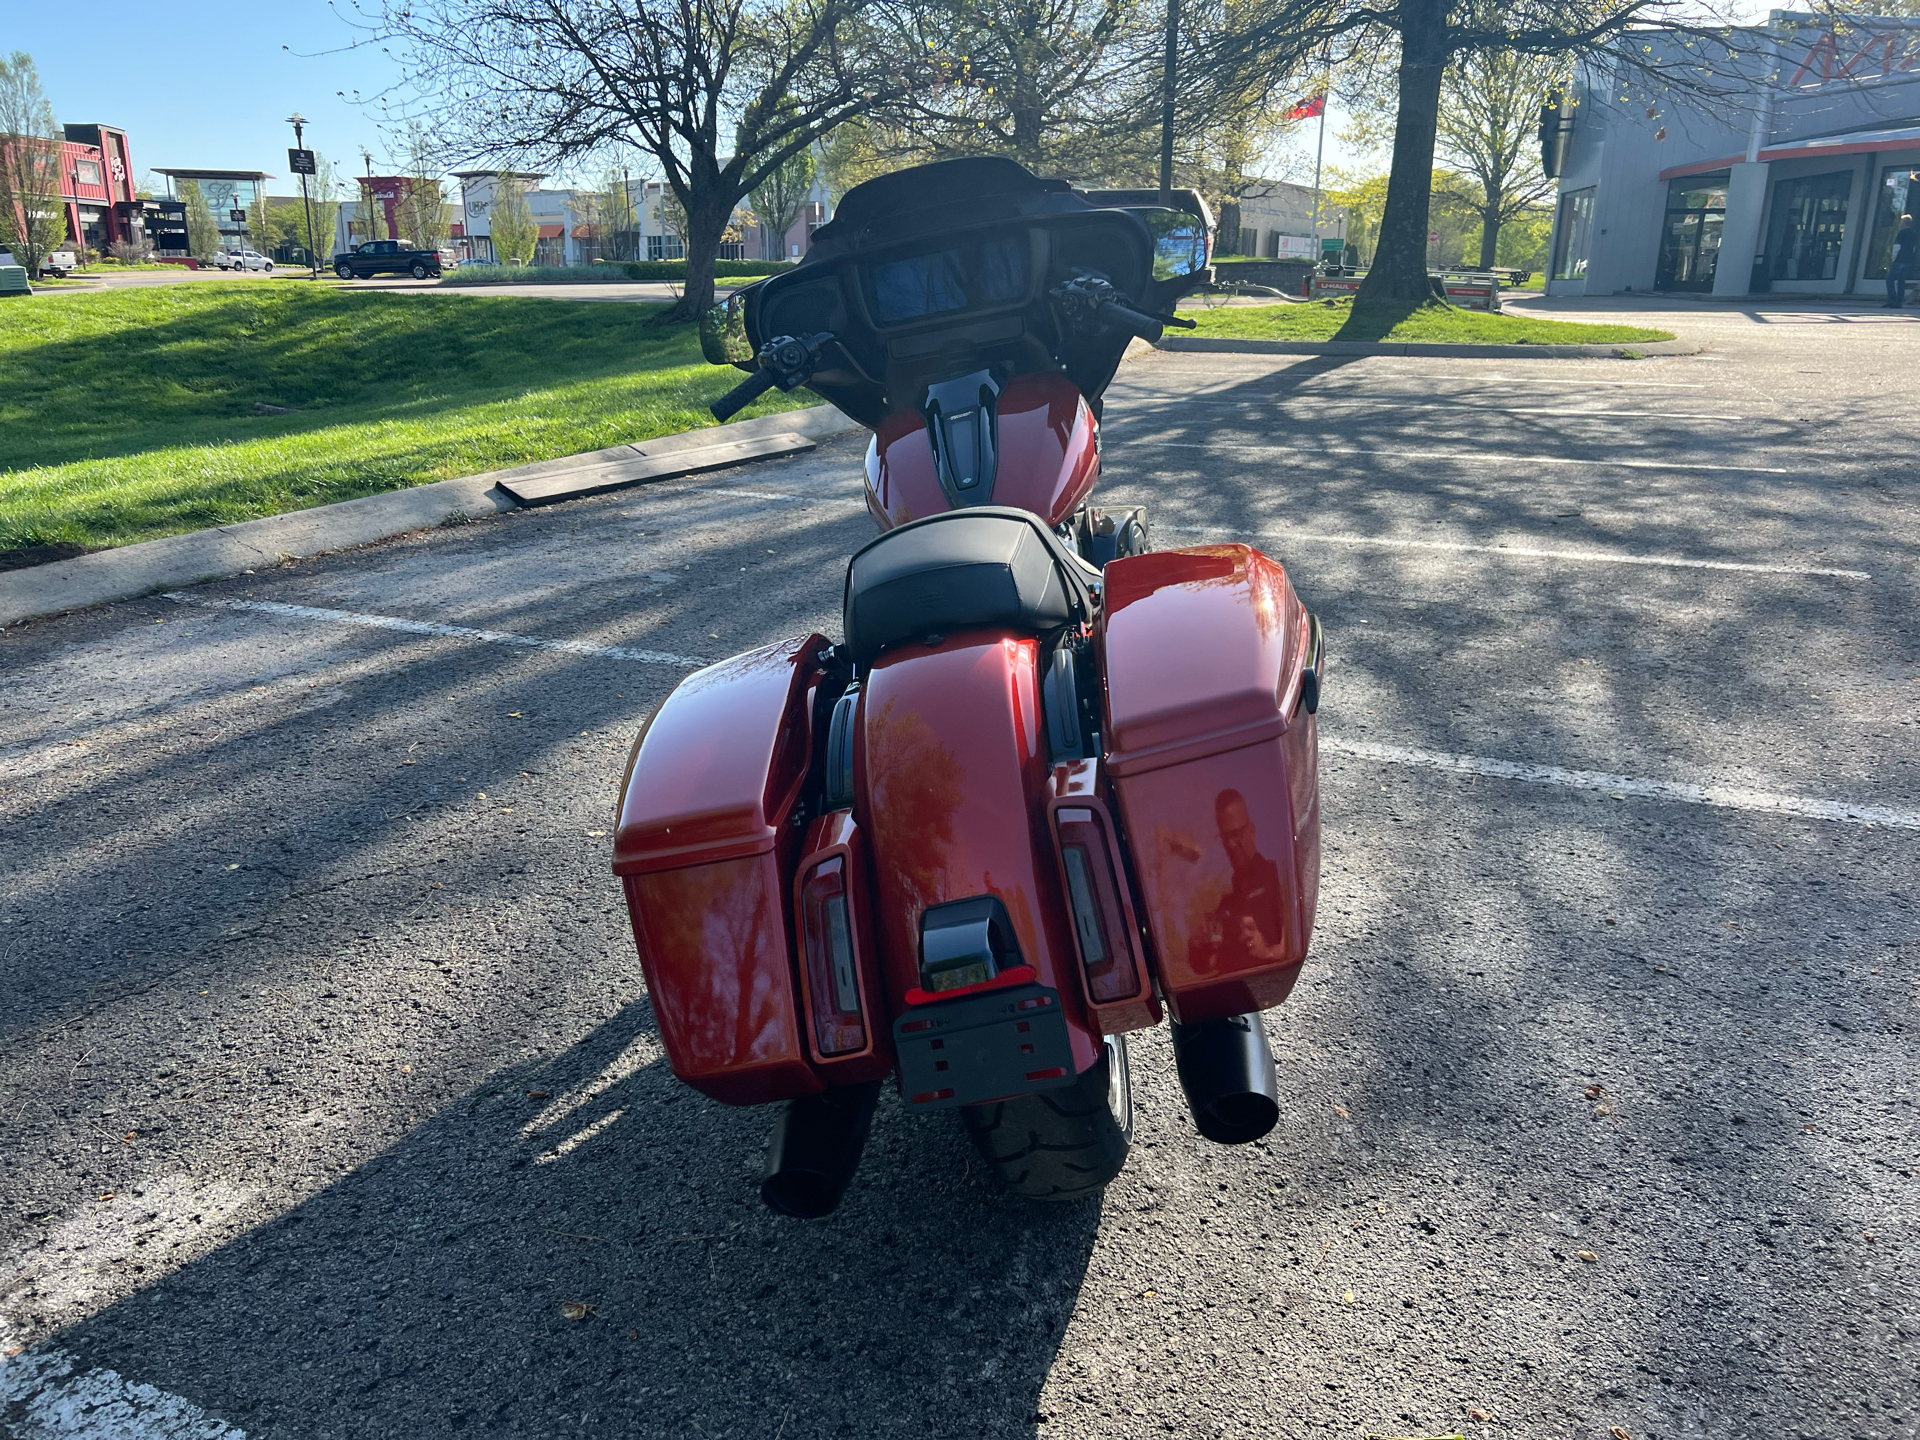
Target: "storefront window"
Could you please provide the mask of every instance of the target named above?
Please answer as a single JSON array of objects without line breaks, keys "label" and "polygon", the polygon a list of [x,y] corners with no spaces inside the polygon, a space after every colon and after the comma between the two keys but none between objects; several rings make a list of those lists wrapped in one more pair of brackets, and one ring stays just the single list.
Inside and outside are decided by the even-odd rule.
[{"label": "storefront window", "polygon": [[1585,280],[1588,263],[1595,189],[1591,188],[1562,194],[1556,237],[1552,276],[1556,280]]},{"label": "storefront window", "polygon": [[1849,170],[1815,176],[1779,181],[1774,188],[1767,250],[1768,272],[1773,280],[1831,280],[1837,277],[1844,238],[1849,194],[1853,177]]},{"label": "storefront window", "polygon": [[1730,171],[1675,180],[1670,184],[1656,284],[1659,290],[1706,291],[1712,290],[1724,225],[1727,187]]},{"label": "storefront window", "polygon": [[1901,215],[1913,213],[1915,205],[1920,203],[1920,168],[1908,165],[1887,168],[1882,173],[1879,184],[1872,193],[1872,232],[1865,256],[1862,274],[1865,279],[1885,279],[1889,267],[1892,243]]}]

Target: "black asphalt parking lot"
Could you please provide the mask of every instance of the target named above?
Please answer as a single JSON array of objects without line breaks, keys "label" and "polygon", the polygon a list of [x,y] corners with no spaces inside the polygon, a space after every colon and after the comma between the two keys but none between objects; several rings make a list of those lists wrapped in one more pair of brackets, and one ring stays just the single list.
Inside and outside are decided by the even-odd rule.
[{"label": "black asphalt parking lot", "polygon": [[954,1117],[909,1117],[888,1097],[853,1193],[828,1222],[775,1218],[755,1195],[769,1114],[708,1103],[667,1072],[607,856],[613,797],[637,725],[689,667],[811,626],[835,634],[845,558],[870,535],[852,436],[806,456],[453,528],[0,632],[0,1434],[19,1437],[825,1437],[1440,1436],[1581,1440],[1887,1440],[1918,1435],[1920,804],[1918,322],[1903,315],[1781,305],[1690,308],[1665,324],[1709,345],[1701,356],[1589,361],[1154,355],[1127,365],[1109,397],[1102,496],[1149,506],[1160,546],[1246,537],[1282,559],[1330,636],[1322,725],[1325,870],[1314,952],[1294,998],[1268,1017],[1284,1094],[1280,1126],[1252,1148],[1208,1147],[1185,1116],[1162,1031],[1135,1047],[1138,1148],[1102,1201],[1039,1209],[996,1194]]}]

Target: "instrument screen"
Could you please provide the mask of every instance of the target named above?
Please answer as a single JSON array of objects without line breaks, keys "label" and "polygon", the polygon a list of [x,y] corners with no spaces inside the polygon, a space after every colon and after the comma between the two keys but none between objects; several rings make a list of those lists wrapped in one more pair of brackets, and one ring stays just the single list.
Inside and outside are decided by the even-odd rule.
[{"label": "instrument screen", "polygon": [[1025,302],[1031,288],[1031,247],[1025,236],[980,241],[863,267],[869,309],[877,326],[889,327],[960,311]]}]

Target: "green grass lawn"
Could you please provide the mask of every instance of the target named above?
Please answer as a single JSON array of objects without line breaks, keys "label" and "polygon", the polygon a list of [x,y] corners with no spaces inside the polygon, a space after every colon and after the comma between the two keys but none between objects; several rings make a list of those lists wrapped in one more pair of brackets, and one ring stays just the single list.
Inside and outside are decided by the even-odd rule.
[{"label": "green grass lawn", "polygon": [[1642,343],[1674,339],[1670,332],[1624,325],[1591,325],[1509,314],[1468,311],[1433,304],[1412,309],[1356,312],[1351,300],[1182,310],[1183,316],[1196,320],[1198,329],[1189,333],[1203,336],[1304,341],[1351,340],[1497,344]]},{"label": "green grass lawn", "polygon": [[[660,307],[508,297],[441,296],[233,281],[109,291],[0,305],[0,521],[0,549],[46,544],[117,545],[712,425],[704,406],[743,377],[702,362],[693,327],[649,327]],[[749,414],[819,403],[800,391],[764,398]],[[295,415],[257,415],[256,403],[298,409]]]}]

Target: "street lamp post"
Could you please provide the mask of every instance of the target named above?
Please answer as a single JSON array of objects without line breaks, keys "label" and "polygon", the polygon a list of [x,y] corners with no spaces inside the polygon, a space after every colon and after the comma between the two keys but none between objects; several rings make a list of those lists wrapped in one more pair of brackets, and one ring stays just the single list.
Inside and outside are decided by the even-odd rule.
[{"label": "street lamp post", "polygon": [[[301,184],[306,223],[310,269],[310,278],[317,281],[319,273],[308,175],[303,171],[301,175]],[[297,149],[304,150],[303,131],[304,117],[297,110],[287,119],[294,129]]]},{"label": "street lamp post", "polygon": [[1159,175],[1160,204],[1170,205],[1174,168],[1174,141],[1180,0],[1168,0],[1162,82],[1161,149]]}]

